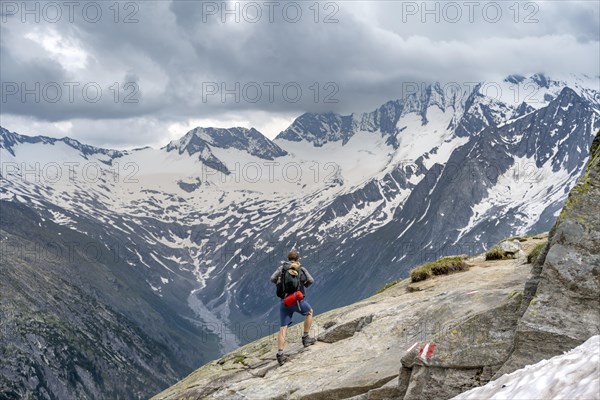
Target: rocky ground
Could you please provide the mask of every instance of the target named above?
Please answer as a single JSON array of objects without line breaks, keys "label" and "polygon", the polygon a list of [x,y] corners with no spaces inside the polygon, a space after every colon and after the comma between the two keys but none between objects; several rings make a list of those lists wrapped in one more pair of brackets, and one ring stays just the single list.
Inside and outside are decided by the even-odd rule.
[{"label": "rocky ground", "polygon": [[[315,345],[305,349],[300,344],[301,323],[296,325],[288,332],[287,352],[291,359],[280,368],[275,360],[276,335],[265,337],[204,366],[174,386],[153,398],[162,400],[214,398],[233,399],[381,399],[385,398],[428,399],[447,398],[488,382],[507,359],[511,351],[526,282],[533,266],[526,263],[526,256],[537,244],[547,241],[546,234],[515,241],[521,248],[516,259],[485,261],[484,255],[466,260],[470,270],[415,283],[404,279],[381,293],[352,305],[316,316],[312,334],[320,339]],[[417,353],[428,343],[432,353],[428,359],[427,348],[422,356]]]}]

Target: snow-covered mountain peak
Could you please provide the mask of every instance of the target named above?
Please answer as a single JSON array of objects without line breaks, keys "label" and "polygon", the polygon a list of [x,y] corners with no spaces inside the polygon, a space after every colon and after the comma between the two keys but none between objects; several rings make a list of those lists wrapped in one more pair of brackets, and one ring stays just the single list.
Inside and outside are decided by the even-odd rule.
[{"label": "snow-covered mountain peak", "polygon": [[167,152],[175,151],[181,155],[186,154],[190,156],[196,157],[206,166],[227,175],[230,171],[226,162],[215,155],[215,150],[238,150],[251,156],[266,160],[274,160],[275,158],[284,156],[288,153],[285,151],[254,128],[232,127],[234,128],[205,128],[197,127],[185,134],[181,139],[172,141],[166,146],[161,148]]},{"label": "snow-covered mountain peak", "polygon": [[330,112],[327,113],[305,113],[295,119],[291,125],[277,136],[275,140],[284,140],[296,142],[304,140],[311,142],[314,146],[319,147],[323,146],[327,142],[340,141],[345,145],[353,134],[353,115],[344,116]]},{"label": "snow-covered mountain peak", "polygon": [[264,159],[273,160],[274,158],[286,155],[286,152],[254,128],[232,127],[234,128],[204,128],[198,127],[185,134],[181,139],[173,141],[163,148],[168,152],[176,150],[181,154],[187,152],[190,156],[200,152],[206,154],[213,148],[228,149],[232,148],[245,151],[254,156]]},{"label": "snow-covered mountain peak", "polygon": [[492,93],[500,100],[509,105],[516,106],[525,103],[536,109],[544,107],[551,101],[558,96],[564,88],[569,88],[582,97],[597,105],[600,105],[600,76],[595,77],[579,74],[571,74],[559,77],[551,77],[543,73],[535,73],[528,77],[521,75],[510,75],[501,82],[497,83],[489,82],[484,84],[481,89],[484,95]]},{"label": "snow-covered mountain peak", "polygon": [[297,118],[289,127],[278,135],[275,141],[286,147],[283,142],[297,142],[306,141],[314,147],[323,147],[326,143],[338,142],[344,147],[357,132],[379,133],[381,137],[386,137],[386,143],[396,149],[399,147],[401,133],[405,130],[418,130],[426,126],[428,130],[448,133],[460,137],[469,137],[479,133],[488,126],[495,126],[523,116],[547,105],[558,96],[565,87],[569,87],[580,96],[596,104],[600,104],[600,90],[595,89],[600,81],[594,78],[573,75],[561,80],[551,78],[541,72],[528,77],[521,75],[511,75],[500,81],[470,82],[453,82],[411,83],[403,86],[403,92],[399,99],[388,101],[371,112],[342,115],[330,112],[324,113],[306,113]]}]

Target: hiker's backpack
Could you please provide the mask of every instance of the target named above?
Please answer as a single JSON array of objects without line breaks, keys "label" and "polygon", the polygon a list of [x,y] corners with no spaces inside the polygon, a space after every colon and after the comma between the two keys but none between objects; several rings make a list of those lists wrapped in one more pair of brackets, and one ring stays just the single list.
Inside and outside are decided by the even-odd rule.
[{"label": "hiker's backpack", "polygon": [[294,276],[289,273],[289,268],[284,267],[278,280],[277,285],[277,296],[282,299],[288,294],[296,292],[300,287],[300,270],[298,270],[298,275]]}]

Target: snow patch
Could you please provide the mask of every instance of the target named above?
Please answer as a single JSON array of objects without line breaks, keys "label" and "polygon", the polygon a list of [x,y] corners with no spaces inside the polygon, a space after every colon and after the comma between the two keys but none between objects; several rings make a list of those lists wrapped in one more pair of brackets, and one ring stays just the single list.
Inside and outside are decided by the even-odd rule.
[{"label": "snow patch", "polygon": [[524,368],[503,376],[481,387],[472,389],[453,398],[454,400],[507,399],[600,399],[600,336],[596,335],[588,339],[585,343],[566,353]]}]

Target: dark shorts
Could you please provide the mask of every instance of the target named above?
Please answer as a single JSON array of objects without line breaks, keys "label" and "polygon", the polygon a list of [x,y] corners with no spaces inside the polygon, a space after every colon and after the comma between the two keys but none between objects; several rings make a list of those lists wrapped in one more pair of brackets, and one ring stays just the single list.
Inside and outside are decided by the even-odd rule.
[{"label": "dark shorts", "polygon": [[281,301],[280,306],[280,327],[288,326],[292,324],[292,317],[295,312],[300,314],[304,316],[308,315],[312,308],[306,300],[301,300],[300,302],[295,304],[290,307],[286,307]]}]

